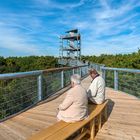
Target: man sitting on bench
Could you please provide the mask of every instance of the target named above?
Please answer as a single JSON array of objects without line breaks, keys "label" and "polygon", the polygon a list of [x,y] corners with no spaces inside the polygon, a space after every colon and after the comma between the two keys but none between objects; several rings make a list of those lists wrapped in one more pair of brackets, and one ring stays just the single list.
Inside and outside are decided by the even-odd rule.
[{"label": "man sitting on bench", "polygon": [[86,90],[81,86],[81,82],[80,79],[81,79],[80,75],[76,74],[75,73],[72,77],[71,75],[71,84],[72,88],[68,91],[66,96],[62,104],[60,104],[58,109],[59,109],[58,115],[57,116],[58,120],[62,120],[66,122],[73,122],[82,120],[86,118],[87,118],[88,114],[88,100]]},{"label": "man sitting on bench", "polygon": [[102,104],[105,100],[105,82],[104,80],[98,73],[95,69],[90,69],[89,72],[90,77],[91,75],[92,81],[90,85],[88,90],[87,90],[89,101],[89,103],[100,104]]}]

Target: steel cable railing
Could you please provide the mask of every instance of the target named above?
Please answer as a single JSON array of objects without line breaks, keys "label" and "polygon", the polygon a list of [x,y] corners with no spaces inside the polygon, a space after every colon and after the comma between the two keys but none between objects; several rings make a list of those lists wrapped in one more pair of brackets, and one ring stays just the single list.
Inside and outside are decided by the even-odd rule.
[{"label": "steel cable railing", "polygon": [[101,72],[104,79],[105,79],[106,87],[114,88],[116,90],[122,91],[129,94],[133,95],[139,98],[140,98],[140,70],[132,69],[122,68],[118,68],[104,67],[106,66],[101,64],[97,64],[93,63],[95,64],[90,64],[92,69],[93,68],[96,69],[100,74]]},{"label": "steel cable railing", "polygon": [[102,76],[104,77],[106,84],[107,87],[115,88],[113,89],[117,90],[122,91],[135,96],[140,98],[140,70],[133,69],[121,68],[113,68],[107,67],[103,67],[101,68],[102,72]]},{"label": "steel cable railing", "polygon": [[70,84],[70,76],[73,74],[77,73],[81,75],[81,77],[83,77],[87,75],[88,71],[88,66],[86,65],[84,66],[73,67],[61,68],[51,69],[39,71],[24,72],[20,73],[4,74],[0,74],[0,121],[2,121],[6,119],[31,107],[41,101],[47,98],[54,93]]},{"label": "steel cable railing", "polygon": [[[85,66],[73,67],[61,68],[51,69],[39,71],[35,71],[19,73],[5,74],[0,74],[0,120],[2,121],[13,115],[17,113],[19,113],[31,107],[41,101],[44,100],[54,93],[70,84],[70,76],[73,74],[80,74],[82,78],[83,77],[88,74],[88,68],[89,68],[86,64]],[[114,90],[118,90],[140,97],[140,70],[128,69],[114,68],[104,67],[104,65],[93,64],[92,63],[90,67],[95,68],[97,71],[102,72],[102,76],[104,77],[106,84],[107,87],[110,87],[116,89]]]}]

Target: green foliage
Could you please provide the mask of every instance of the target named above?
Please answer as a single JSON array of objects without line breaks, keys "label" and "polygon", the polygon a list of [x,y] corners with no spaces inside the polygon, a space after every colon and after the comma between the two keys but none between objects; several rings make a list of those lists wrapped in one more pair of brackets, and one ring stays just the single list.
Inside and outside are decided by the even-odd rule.
[{"label": "green foliage", "polygon": [[8,73],[19,72],[30,71],[35,70],[46,69],[54,67],[58,66],[57,65],[57,58],[56,58],[52,56],[31,56],[27,57],[7,57],[9,58],[0,57],[0,73]]},{"label": "green foliage", "polygon": [[37,102],[37,77],[35,76],[33,77],[24,78],[5,80],[0,80],[0,114],[0,119],[6,118],[5,117],[13,114],[18,112],[23,109],[24,109],[29,106]]},{"label": "green foliage", "polygon": [[[20,78],[5,80],[0,80],[0,119],[4,118],[20,111],[36,103],[38,99],[37,94],[38,89],[37,86],[37,77],[35,76],[33,77]],[[52,56],[30,56],[28,57],[7,57],[9,58],[0,57],[0,73],[5,73],[20,72],[45,69],[56,67],[58,65],[57,60],[58,59]],[[104,64],[107,66],[112,67],[133,68],[140,69],[140,48],[136,53],[129,54],[107,55],[103,54],[100,56],[82,56],[82,60],[87,60],[94,63]],[[119,90],[135,95],[135,96],[140,97],[139,92],[140,88],[139,87],[140,79],[139,75],[133,75],[121,73],[119,75],[120,82],[119,80]],[[44,74],[43,81],[43,86],[42,91],[43,93],[42,98],[44,99],[61,88],[61,84],[60,82],[61,78],[60,76],[60,72],[56,73],[50,73]],[[110,87],[114,87],[114,85],[113,81],[114,76],[113,72],[108,72],[106,76],[106,85]],[[64,83],[65,87],[69,82],[70,84],[70,75],[72,74],[72,70],[68,70],[64,72]],[[75,73],[79,73],[79,71],[75,70]]]},{"label": "green foliage", "polygon": [[99,56],[82,56],[82,60],[87,60],[94,63],[105,64],[105,66],[112,67],[125,68],[129,68],[140,69],[140,50],[139,48],[138,52],[137,52],[130,54],[123,54],[111,55],[107,55],[103,54]]},{"label": "green foliage", "polygon": [[[107,55],[103,54],[99,56],[82,56],[82,60],[87,60],[93,63],[105,64],[106,67],[110,67],[127,68],[140,69],[140,48],[137,52],[130,54],[123,54],[111,55]],[[119,85],[118,86],[119,90],[129,94],[131,94],[135,96],[140,98],[140,74],[129,73],[125,72],[119,72],[119,82],[118,80]],[[106,80],[105,78],[106,86],[109,87],[114,88],[114,73],[115,72],[107,70],[109,71],[106,71]]]},{"label": "green foliage", "polygon": [[[2,119],[13,114],[18,112],[36,103],[37,101],[37,90],[38,92],[37,85],[37,77],[35,76],[32,77],[20,78],[4,80],[0,80],[0,119]],[[57,65],[57,58],[56,58],[52,56],[31,56],[27,57],[7,57],[9,58],[0,57],[0,73],[6,73],[21,72],[37,70],[41,70],[56,67]],[[52,90],[50,92],[50,93],[54,92],[54,86],[57,91],[60,84],[59,80],[61,79],[57,80],[57,83],[59,82],[59,85],[57,84],[57,88],[56,85],[56,80],[55,83],[52,82],[48,89]],[[47,94],[46,91],[47,90],[43,90],[44,97]],[[42,82],[45,84],[44,86],[46,89],[46,82]],[[49,78],[48,81],[50,80]]]},{"label": "green foliage", "polygon": [[[140,74],[138,73],[132,73],[128,72],[118,71],[118,90],[122,91],[129,94],[133,95],[139,98],[140,98]],[[112,71],[108,70],[107,72],[106,70],[106,75],[105,82],[107,87],[115,88],[114,87],[114,71]]]}]

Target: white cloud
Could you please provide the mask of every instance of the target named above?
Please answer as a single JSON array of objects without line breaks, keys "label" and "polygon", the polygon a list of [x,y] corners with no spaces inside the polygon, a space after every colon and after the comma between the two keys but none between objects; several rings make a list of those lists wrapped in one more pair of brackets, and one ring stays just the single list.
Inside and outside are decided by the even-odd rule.
[{"label": "white cloud", "polygon": [[[108,54],[114,53],[112,54],[137,51],[138,47],[139,45],[140,47],[139,36],[139,32],[137,35],[137,29],[140,23],[140,22],[135,22],[134,18],[138,18],[139,14],[140,13],[131,12],[133,13],[129,14],[133,9],[134,8],[139,6],[139,3],[135,3],[134,1],[127,1],[126,5],[122,5],[117,8],[118,9],[113,9],[111,5],[108,4],[106,0],[102,0],[101,2],[102,8],[94,10],[93,9],[93,13],[89,18],[89,24],[84,24],[86,29],[90,29],[87,31],[89,31],[87,35],[84,35],[83,41],[82,42],[83,48],[82,52],[87,55],[89,54],[93,54],[98,55],[104,53],[110,53]],[[130,34],[123,34],[123,32],[128,31],[126,30],[131,30]]]},{"label": "white cloud", "polygon": [[33,1],[38,5],[39,4],[41,4],[41,6],[46,6],[50,8],[55,8],[63,10],[69,10],[83,5],[87,0],[79,0],[79,2],[73,2],[69,1],[66,3],[60,3],[55,1],[49,0],[37,0]]},{"label": "white cloud", "polygon": [[112,18],[116,17],[115,18],[119,16],[121,16],[127,12],[131,11],[132,9],[138,6],[140,6],[139,3],[138,3],[134,0],[128,0],[127,2],[125,1],[117,8],[112,8],[112,7],[107,0],[100,0],[101,6],[102,6],[102,10],[96,14],[96,18],[101,19],[105,19]]},{"label": "white cloud", "polygon": [[[1,11],[0,14],[1,18],[0,25],[0,49],[4,49],[9,50],[9,56],[10,54],[11,56],[10,51],[15,52],[14,55],[18,54],[29,55],[53,55],[53,51],[51,51],[51,47],[49,45],[51,40],[50,36],[55,36],[52,32],[48,31],[38,16],[39,12],[35,17],[36,12],[32,11],[32,13],[14,13],[6,10],[6,12]],[[40,15],[41,17],[42,12],[42,10]],[[6,54],[2,54],[0,55],[4,55]],[[48,34],[49,32],[50,34],[50,35]],[[54,50],[53,47],[52,50]],[[46,35],[46,39],[45,37]]]},{"label": "white cloud", "polygon": [[[139,45],[139,37],[138,28],[140,24],[139,20],[135,21],[135,18],[139,17],[140,13],[136,12],[132,12],[134,8],[140,6],[140,2],[133,0],[124,1],[116,7],[114,7],[115,3],[111,3],[111,0],[91,0],[67,1],[61,4],[59,1],[45,0],[32,0],[32,5],[28,5],[28,9],[24,12],[13,12],[5,10],[0,10],[0,15],[1,19],[0,24],[0,48],[4,47],[10,50],[14,50],[18,52],[24,52],[30,55],[41,55],[46,53],[47,55],[50,54],[54,55],[58,54],[59,42],[58,38],[59,34],[63,34],[65,30],[73,28],[77,28],[80,30],[82,37],[82,52],[86,54],[96,54],[98,55],[102,53],[117,53],[126,51],[127,52],[132,51],[137,49]],[[130,29],[130,34],[124,34],[122,33]]]},{"label": "white cloud", "polygon": [[29,39],[28,37],[23,35],[20,33],[17,32],[19,31],[12,29],[10,29],[3,27],[0,26],[0,31],[1,29],[0,36],[0,48],[5,48],[7,49],[16,51],[18,54],[18,52],[22,52],[32,55],[36,55],[43,54],[36,45],[32,44],[31,45],[28,41]]}]

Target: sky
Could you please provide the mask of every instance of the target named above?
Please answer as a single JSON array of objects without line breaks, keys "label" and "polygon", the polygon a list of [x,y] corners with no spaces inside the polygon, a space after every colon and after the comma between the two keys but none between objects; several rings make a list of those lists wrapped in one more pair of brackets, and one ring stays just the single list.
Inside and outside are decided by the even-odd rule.
[{"label": "sky", "polygon": [[140,46],[140,0],[0,0],[0,55],[5,57],[12,56],[46,55],[50,55],[59,56],[59,36],[64,34],[68,30],[77,28],[80,32],[82,37],[82,55],[93,55],[108,54],[129,53],[137,51]]}]

